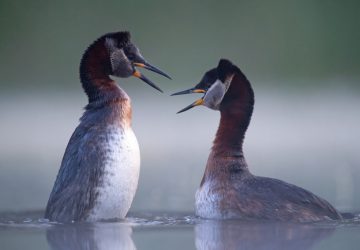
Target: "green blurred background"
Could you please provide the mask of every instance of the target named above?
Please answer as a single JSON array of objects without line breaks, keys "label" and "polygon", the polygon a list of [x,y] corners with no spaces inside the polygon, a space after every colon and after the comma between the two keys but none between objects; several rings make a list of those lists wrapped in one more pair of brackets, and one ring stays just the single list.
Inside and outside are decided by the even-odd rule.
[{"label": "green blurred background", "polygon": [[[279,79],[304,78],[330,79],[334,77],[359,78],[360,70],[360,5],[358,1],[122,1],[2,1],[0,3],[0,16],[1,38],[0,46],[1,86],[27,88],[74,88],[74,82],[78,82],[78,64],[83,50],[93,40],[100,35],[109,31],[128,30],[132,31],[134,40],[148,58],[165,68],[179,82],[193,81],[206,69],[214,66],[220,57],[228,57],[240,64],[242,69],[252,78],[278,81]],[[291,80],[286,85],[294,84]],[[329,87],[324,80],[324,87]],[[359,86],[353,82],[354,87]]]},{"label": "green blurred background", "polygon": [[170,81],[148,72],[143,72],[166,92],[164,96],[135,79],[119,79],[119,83],[132,97],[134,108],[134,127],[142,151],[142,169],[138,192],[132,210],[171,210],[192,211],[194,193],[200,181],[218,121],[218,113],[201,108],[176,116],[176,111],[193,101],[198,96],[168,97],[170,93],[189,87],[198,82],[205,71],[216,66],[220,57],[229,58],[240,67],[252,82],[256,96],[255,112],[247,136],[245,150],[250,167],[255,174],[279,178],[302,186],[327,199],[341,210],[360,210],[360,185],[356,182],[360,177],[360,158],[358,153],[360,146],[360,28],[360,1],[354,1],[8,1],[0,0],[0,7],[0,180],[0,210],[44,209],[68,140],[77,123],[87,100],[79,81],[78,65],[84,50],[91,42],[104,33],[122,30],[131,30],[133,40],[148,60],[171,75],[174,80]]}]

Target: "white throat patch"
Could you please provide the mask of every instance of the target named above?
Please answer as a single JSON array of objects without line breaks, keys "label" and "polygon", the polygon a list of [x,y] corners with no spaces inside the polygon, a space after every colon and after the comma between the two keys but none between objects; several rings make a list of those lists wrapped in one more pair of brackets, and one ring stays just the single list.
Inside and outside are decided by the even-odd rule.
[{"label": "white throat patch", "polygon": [[204,101],[203,105],[211,109],[218,110],[221,102],[230,85],[233,78],[233,75],[229,76],[231,77],[226,78],[225,82],[223,82],[218,79],[209,89],[206,93],[203,99]]}]

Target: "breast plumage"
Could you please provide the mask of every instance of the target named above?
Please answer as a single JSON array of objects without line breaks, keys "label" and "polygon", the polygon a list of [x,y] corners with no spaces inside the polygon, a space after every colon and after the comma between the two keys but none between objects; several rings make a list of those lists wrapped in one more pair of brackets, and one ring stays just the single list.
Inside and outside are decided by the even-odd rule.
[{"label": "breast plumage", "polygon": [[140,154],[137,140],[131,128],[124,129],[113,126],[106,127],[106,133],[100,142],[104,155],[103,172],[101,179],[96,191],[98,194],[92,211],[88,218],[92,220],[118,218],[124,218],[130,207],[136,191],[138,182],[140,165]]}]

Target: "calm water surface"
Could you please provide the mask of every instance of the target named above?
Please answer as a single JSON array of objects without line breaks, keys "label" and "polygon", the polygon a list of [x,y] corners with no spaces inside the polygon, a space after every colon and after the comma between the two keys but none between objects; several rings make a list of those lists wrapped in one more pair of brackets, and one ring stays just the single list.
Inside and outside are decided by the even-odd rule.
[{"label": "calm water surface", "polygon": [[[61,94],[57,96],[47,93],[43,95],[0,96],[1,127],[0,135],[0,250],[27,249],[171,249],[321,249],[360,249],[360,218],[348,221],[316,224],[291,224],[260,222],[228,221],[213,221],[197,219],[191,212],[185,213],[180,212],[193,210],[194,194],[200,182],[219,119],[219,113],[199,108],[180,116],[175,115],[176,111],[195,100],[193,96],[176,99],[164,96],[158,99],[157,93],[150,92],[141,96],[134,90],[131,94],[134,102],[134,127],[141,147],[142,161],[139,188],[132,207],[133,211],[180,211],[167,213],[132,213],[123,221],[88,224],[54,224],[41,220],[42,212],[28,212],[42,210],[46,205],[67,142],[80,117],[85,100],[83,95]],[[360,163],[358,151],[360,143],[358,106],[360,102],[357,94],[342,93],[310,93],[294,95],[266,91],[258,94],[254,116],[246,138],[245,149],[250,169],[254,174],[277,178],[303,187],[326,199],[341,211],[360,211],[359,191]],[[19,211],[9,213],[3,211]]]},{"label": "calm water surface", "polygon": [[41,218],[43,212],[25,212],[21,213],[0,213],[0,239],[1,249],[7,250],[18,249],[157,249],[299,249],[357,249],[360,244],[360,214],[354,219],[341,222],[329,222],[310,224],[300,224],[265,222],[243,221],[234,220],[224,221],[204,220],[196,217],[190,213],[132,213],[126,220],[96,223],[78,223],[68,224],[50,223]]}]

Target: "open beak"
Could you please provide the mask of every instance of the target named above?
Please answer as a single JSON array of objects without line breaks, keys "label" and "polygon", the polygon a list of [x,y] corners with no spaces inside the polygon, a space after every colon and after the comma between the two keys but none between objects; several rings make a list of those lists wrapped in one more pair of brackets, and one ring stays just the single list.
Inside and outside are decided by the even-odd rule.
[{"label": "open beak", "polygon": [[144,68],[148,70],[152,71],[161,75],[171,80],[171,77],[165,73],[161,70],[154,66],[153,66],[150,64],[146,62],[144,63],[134,63],[134,66]]},{"label": "open beak", "polygon": [[181,113],[190,109],[196,106],[202,105],[204,102],[203,98],[201,98],[197,100],[188,106],[177,112],[177,114]]},{"label": "open beak", "polygon": [[[142,63],[134,63],[134,66],[144,68],[159,74],[170,79],[172,78],[159,69],[146,62]],[[161,92],[163,92],[160,88],[147,78],[137,70],[134,71],[133,76],[137,77],[151,86]]]},{"label": "open beak", "polygon": [[[186,89],[188,90],[181,91],[171,94],[171,96],[187,94],[196,93],[206,93],[206,90],[193,87],[195,88]],[[200,98],[188,106],[181,110],[177,112],[177,114],[188,110],[196,106],[202,105],[204,102],[203,98]]]},{"label": "open beak", "polygon": [[202,89],[192,88],[190,88],[190,89],[178,92],[171,94],[171,96],[180,95],[186,94],[197,93],[205,93],[206,91]]},{"label": "open beak", "polygon": [[134,74],[133,72],[133,76],[134,76],[140,79],[151,86],[152,87],[163,93],[163,91],[155,84],[142,74],[139,71],[135,70]]}]

